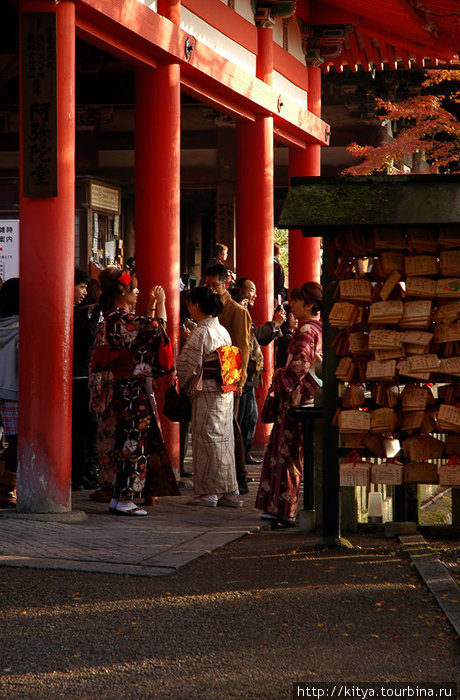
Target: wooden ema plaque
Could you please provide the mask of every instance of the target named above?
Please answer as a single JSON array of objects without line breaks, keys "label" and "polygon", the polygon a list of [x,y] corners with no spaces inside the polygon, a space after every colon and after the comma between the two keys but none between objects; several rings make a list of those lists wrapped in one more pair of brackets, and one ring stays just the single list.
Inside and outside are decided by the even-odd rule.
[{"label": "wooden ema plaque", "polygon": [[436,464],[427,462],[410,462],[405,465],[404,472],[404,482],[407,483],[430,484],[436,484],[439,482],[438,471]]},{"label": "wooden ema plaque", "polygon": [[399,462],[382,462],[381,464],[373,465],[371,471],[371,483],[378,484],[385,484],[398,485],[403,483],[403,464]]}]

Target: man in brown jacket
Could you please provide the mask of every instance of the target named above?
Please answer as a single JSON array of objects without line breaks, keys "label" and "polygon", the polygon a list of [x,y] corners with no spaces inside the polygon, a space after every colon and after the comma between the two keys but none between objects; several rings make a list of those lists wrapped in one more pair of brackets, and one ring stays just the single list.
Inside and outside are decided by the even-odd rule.
[{"label": "man in brown jacket", "polygon": [[247,369],[249,357],[252,321],[249,312],[232,299],[228,291],[229,286],[227,269],[224,265],[218,264],[206,269],[205,283],[208,288],[212,289],[221,296],[224,308],[218,318],[220,322],[228,331],[232,340],[232,344],[241,349],[242,359],[242,373],[235,396],[234,415],[235,452],[236,471],[240,494],[248,493],[247,478],[247,473],[245,461],[244,446],[240,428],[237,421],[239,402],[247,377]]}]

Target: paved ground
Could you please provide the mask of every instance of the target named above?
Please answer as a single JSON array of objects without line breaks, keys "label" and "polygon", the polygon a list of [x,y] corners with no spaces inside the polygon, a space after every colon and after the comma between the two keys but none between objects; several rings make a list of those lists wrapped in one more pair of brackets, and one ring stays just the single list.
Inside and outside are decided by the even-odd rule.
[{"label": "paved ground", "polygon": [[154,576],[169,574],[188,562],[260,527],[260,512],[253,507],[257,483],[250,484],[250,493],[240,498],[246,503],[242,509],[193,507],[185,504],[193,494],[192,481],[186,479],[180,497],[161,498],[157,504],[147,508],[149,516],[134,519],[108,514],[107,504],[95,503],[88,499],[89,491],[73,492],[72,497],[73,514],[62,523],[62,517],[43,516],[43,520],[37,520],[35,516],[17,514],[13,511],[0,511],[0,565],[28,567],[68,569],[97,572]]},{"label": "paved ground", "polygon": [[[90,503],[85,492],[76,494],[73,507],[87,511],[88,518],[73,523],[0,518],[0,699],[76,698],[143,698],[279,700],[292,697],[292,683],[352,682],[460,682],[460,642],[446,614],[459,615],[460,591],[451,585],[446,568],[435,562],[437,553],[457,571],[458,567],[458,543],[436,542],[431,550],[416,538],[402,544],[379,535],[351,535],[353,549],[313,550],[320,535],[286,531],[281,532],[259,531],[259,514],[253,507],[256,484],[251,484],[243,510],[193,508],[184,504],[192,490],[184,491],[182,497],[166,499],[149,509],[151,517],[139,521],[107,515],[105,505]],[[428,589],[422,572],[430,579]]]}]

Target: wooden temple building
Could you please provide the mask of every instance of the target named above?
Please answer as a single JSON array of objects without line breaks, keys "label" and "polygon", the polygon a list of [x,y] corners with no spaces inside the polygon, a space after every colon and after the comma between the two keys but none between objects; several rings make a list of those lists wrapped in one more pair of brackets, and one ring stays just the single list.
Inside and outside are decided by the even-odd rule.
[{"label": "wooden temple building", "polygon": [[[104,263],[121,262],[135,254],[143,308],[146,291],[155,283],[166,289],[169,335],[177,345],[180,275],[199,279],[203,265],[212,255],[213,240],[229,245],[230,263],[240,276],[251,277],[258,287],[258,301],[253,313],[255,324],[265,322],[273,313],[273,228],[291,177],[321,175],[321,153],[334,143],[334,124],[323,121],[321,101],[330,76],[346,72],[357,76],[419,71],[438,66],[450,67],[459,55],[460,8],[456,0],[383,0],[375,4],[363,0],[92,0],[3,0],[0,9],[2,40],[0,47],[0,218],[20,221],[20,275],[21,279],[19,477],[18,509],[27,512],[64,512],[70,509],[72,301],[74,264],[84,268],[92,257]],[[320,239],[292,230],[289,235],[290,287],[320,276]],[[179,448],[178,427],[163,425],[171,459],[177,469]],[[268,375],[274,367],[270,350],[265,354]]]}]

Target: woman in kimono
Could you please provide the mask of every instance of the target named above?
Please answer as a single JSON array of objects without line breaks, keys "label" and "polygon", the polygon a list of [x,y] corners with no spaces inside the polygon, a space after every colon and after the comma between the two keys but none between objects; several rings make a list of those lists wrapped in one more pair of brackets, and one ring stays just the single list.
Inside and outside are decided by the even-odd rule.
[{"label": "woman in kimono", "polygon": [[272,521],[273,526],[293,527],[295,523],[302,470],[302,428],[300,423],[288,415],[289,408],[311,403],[318,384],[311,372],[322,350],[322,325],[319,316],[322,299],[322,286],[314,282],[310,282],[294,289],[291,293],[291,310],[299,325],[289,345],[286,365],[276,370],[273,379],[273,386],[279,397],[279,409],[270,436],[263,462],[260,483],[255,504],[257,508],[263,511],[262,518]]},{"label": "woman in kimono", "polygon": [[99,301],[105,318],[97,333],[90,365],[90,377],[91,407],[98,419],[99,484],[111,483],[113,491],[108,511],[127,516],[146,516],[147,511],[138,507],[133,500],[135,496],[140,497],[144,491],[146,505],[151,505],[154,495],[180,495],[159,427],[153,392],[153,379],[171,368],[160,364],[161,353],[168,343],[163,327],[165,320],[165,295],[162,287],[156,286],[150,292],[146,315],[138,317],[134,312],[139,292],[136,279],[126,272],[115,267],[108,267],[100,273],[101,295]]},{"label": "woman in kimono", "polygon": [[229,333],[219,322],[217,316],[223,308],[219,295],[203,285],[190,289],[188,304],[188,309],[193,320],[197,322],[197,326],[190,334],[177,360],[177,372],[180,384],[186,391],[192,403],[192,448],[195,497],[188,501],[188,504],[212,507],[219,505],[237,508],[242,506],[243,502],[237,498],[239,494],[235,468],[233,426],[232,428],[234,400],[232,391],[223,391],[217,370],[211,372],[207,369],[218,348],[232,345]]}]

